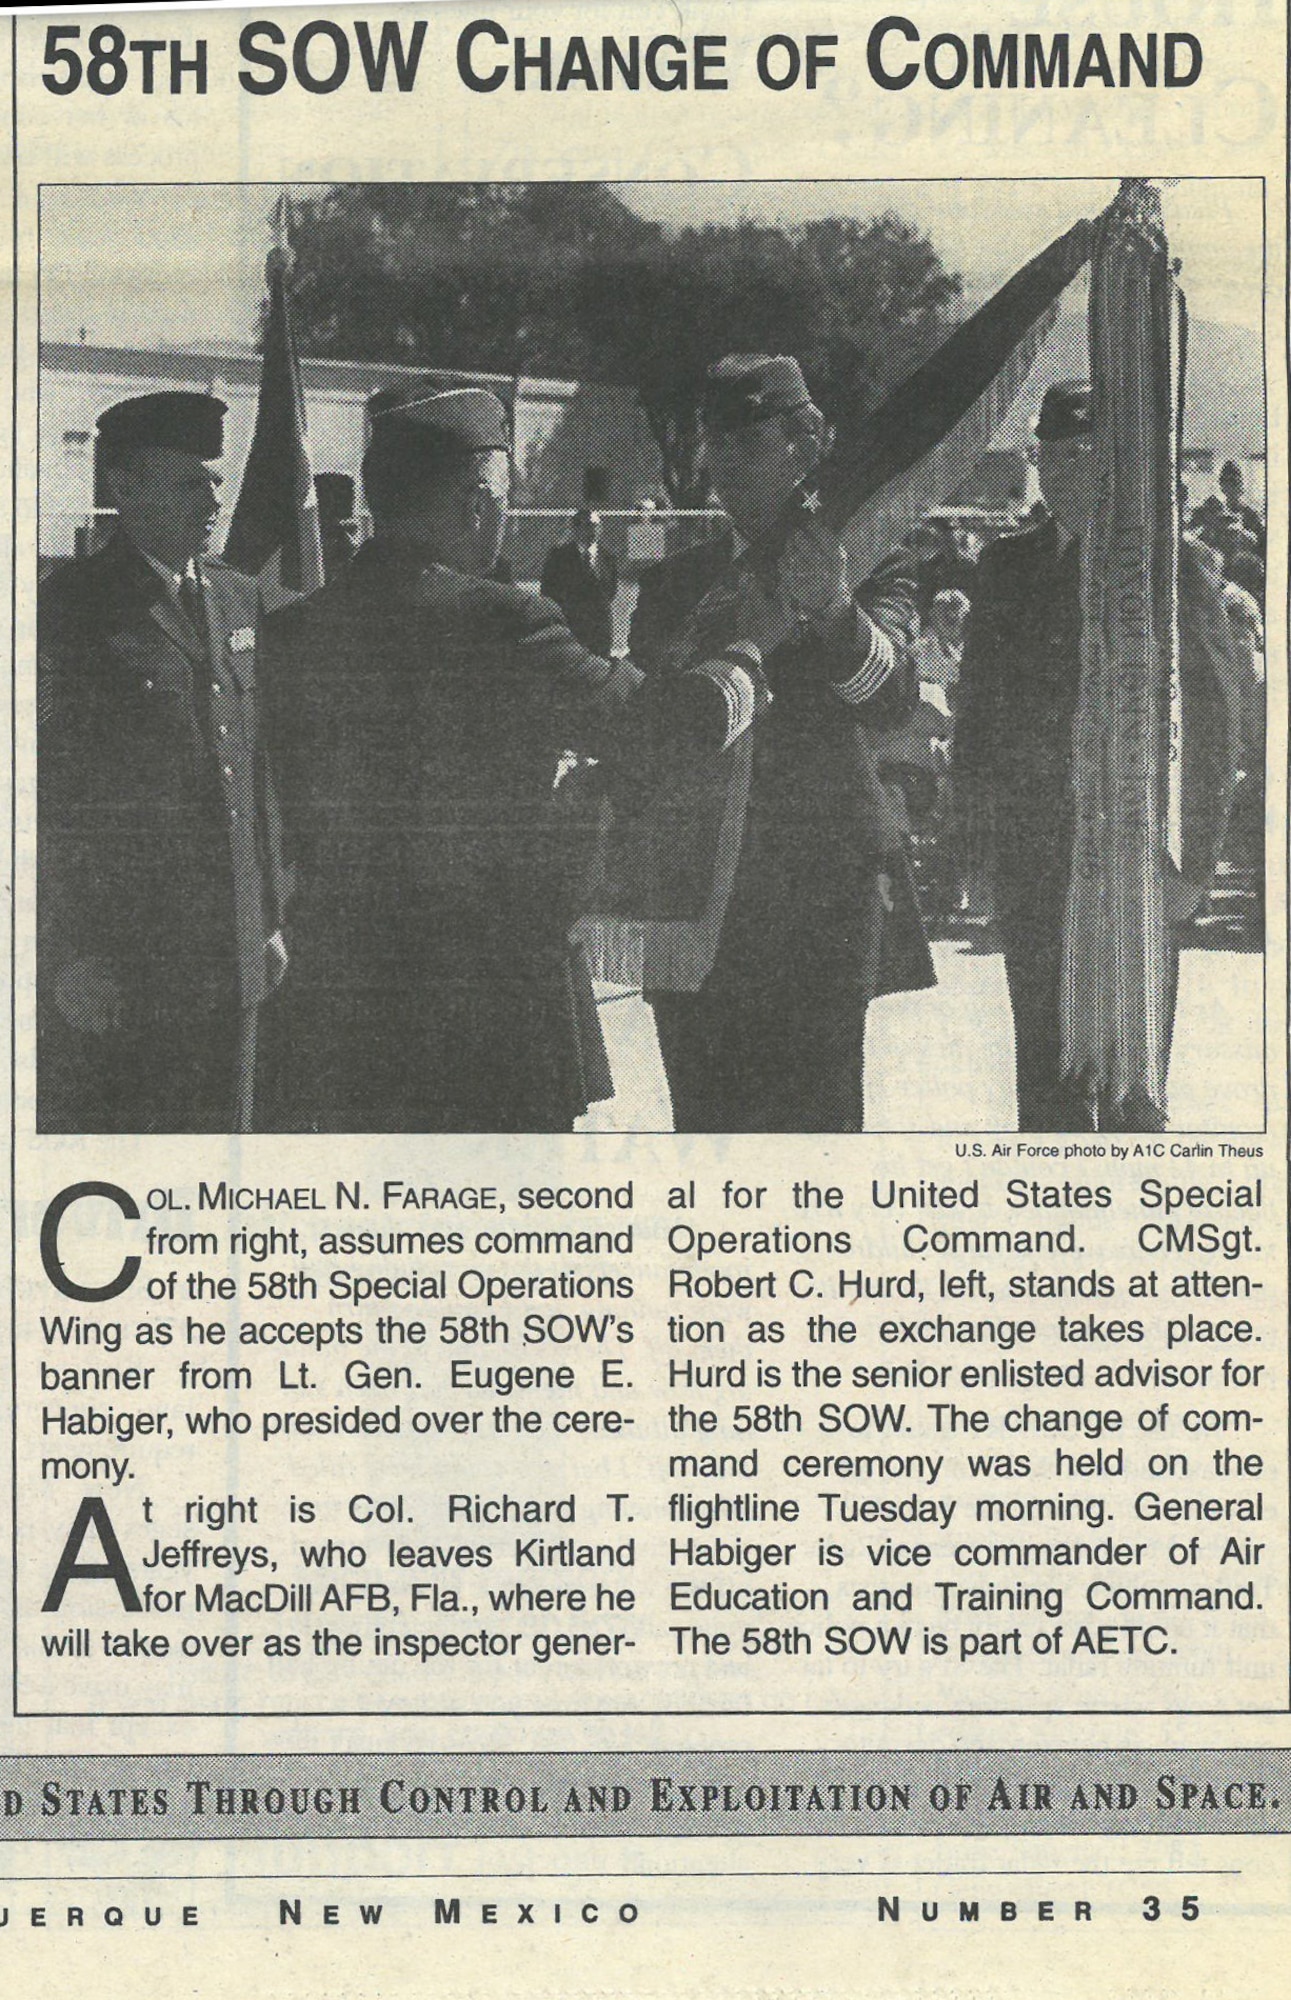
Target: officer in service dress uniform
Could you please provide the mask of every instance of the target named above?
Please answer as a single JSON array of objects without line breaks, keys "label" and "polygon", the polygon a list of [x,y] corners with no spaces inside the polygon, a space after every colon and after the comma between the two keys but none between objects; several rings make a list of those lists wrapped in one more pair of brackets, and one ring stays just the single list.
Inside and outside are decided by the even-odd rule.
[{"label": "officer in service dress uniform", "polygon": [[98,418],[99,462],[117,513],[117,529],[102,550],[49,575],[39,597],[38,842],[38,1127],[49,1132],[232,1132],[252,1129],[258,1010],[286,969],[282,924],[284,887],[276,803],[259,729],[256,671],[259,626],[256,584],[204,553],[217,515],[225,404],[207,395],[163,391],[117,403]]},{"label": "officer in service dress uniform", "polygon": [[[1036,427],[1038,472],[1049,519],[1023,533],[996,541],[981,558],[968,631],[955,745],[957,795],[972,820],[985,831],[1013,1019],[1019,1131],[1159,1130],[1162,1115],[1147,1103],[1095,1104],[1062,1076],[1061,973],[1074,830],[1073,737],[1081,690],[1081,544],[1094,508],[1093,397],[1088,381],[1054,383],[1045,393]],[[1179,553],[1183,869],[1167,868],[1169,1034],[1173,1024],[1180,929],[1202,906],[1218,864],[1239,762],[1237,665],[1219,591],[1185,537]]]},{"label": "officer in service dress uniform", "polygon": [[735,355],[708,371],[702,414],[711,479],[732,524],[727,535],[646,569],[631,630],[630,655],[647,673],[667,679],[706,625],[756,595],[780,607],[783,620],[763,663],[774,702],[754,733],[744,831],[712,964],[672,985],[647,952],[646,985],[654,1010],[677,1131],[844,1132],[862,1129],[865,1016],[875,994],[931,986],[935,977],[915,898],[898,814],[876,771],[867,731],[904,722],[919,697],[912,648],[917,584],[912,569],[895,560],[853,591],[839,541],[796,505],[828,447],[828,429],[794,358]]},{"label": "officer in service dress uniform", "polygon": [[599,758],[603,776],[630,791],[646,782],[655,757],[714,757],[754,719],[760,686],[754,650],[701,661],[663,701],[631,666],[592,654],[575,639],[557,608],[533,591],[494,579],[510,488],[509,428],[505,406],[489,392],[463,388],[376,409],[362,475],[375,535],[337,578],[272,624],[269,650],[281,699],[285,813],[299,862],[292,1070],[283,1122],[291,1129],[408,1132],[561,1131],[611,1087],[585,956],[569,942],[600,821],[568,800],[560,777],[572,754]]}]

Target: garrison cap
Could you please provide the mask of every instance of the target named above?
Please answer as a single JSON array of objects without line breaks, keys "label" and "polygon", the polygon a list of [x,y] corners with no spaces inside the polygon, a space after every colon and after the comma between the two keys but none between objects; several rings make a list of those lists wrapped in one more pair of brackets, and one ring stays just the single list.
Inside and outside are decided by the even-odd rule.
[{"label": "garrison cap", "polygon": [[164,391],[131,398],[109,407],[99,415],[97,424],[100,447],[110,456],[133,447],[163,447],[192,454],[203,460],[219,458],[224,450],[223,428],[227,405],[217,397],[194,392]]},{"label": "garrison cap", "polygon": [[1036,438],[1043,443],[1090,435],[1093,430],[1093,391],[1089,381],[1076,379],[1053,383],[1044,395],[1035,429]]},{"label": "garrison cap", "polygon": [[446,385],[442,377],[425,375],[387,384],[373,392],[367,399],[366,408],[369,424],[393,410],[423,400],[440,392]]},{"label": "garrison cap", "polygon": [[381,409],[372,415],[373,443],[397,444],[424,456],[446,458],[496,450],[510,451],[510,438],[506,407],[491,391],[473,387],[448,390]]},{"label": "garrison cap", "polygon": [[734,432],[771,417],[787,413],[809,405],[812,400],[797,360],[788,356],[730,355],[715,363],[706,374],[701,412],[707,429],[721,433]]}]

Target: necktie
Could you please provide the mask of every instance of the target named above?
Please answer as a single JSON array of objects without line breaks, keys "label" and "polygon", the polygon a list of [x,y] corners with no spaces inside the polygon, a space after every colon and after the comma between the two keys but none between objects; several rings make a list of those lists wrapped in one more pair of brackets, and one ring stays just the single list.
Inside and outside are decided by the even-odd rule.
[{"label": "necktie", "polygon": [[[188,703],[195,754],[201,767],[205,767],[214,749],[214,738],[209,696],[205,684],[206,675],[189,670]],[[209,659],[209,644],[204,587],[196,576],[189,574],[181,577],[178,594],[179,608],[200,646],[203,658]]]},{"label": "necktie", "polygon": [[204,592],[201,584],[193,575],[185,575],[181,580],[178,593],[179,605],[187,620],[205,651],[207,643],[207,628]]}]

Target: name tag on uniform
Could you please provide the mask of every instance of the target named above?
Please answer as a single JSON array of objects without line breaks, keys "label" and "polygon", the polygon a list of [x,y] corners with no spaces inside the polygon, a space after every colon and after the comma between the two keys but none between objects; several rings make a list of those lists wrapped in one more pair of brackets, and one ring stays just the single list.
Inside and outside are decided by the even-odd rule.
[{"label": "name tag on uniform", "polygon": [[255,645],[255,635],[254,628],[244,627],[232,631],[228,637],[228,648],[231,653],[243,653],[253,650]]}]

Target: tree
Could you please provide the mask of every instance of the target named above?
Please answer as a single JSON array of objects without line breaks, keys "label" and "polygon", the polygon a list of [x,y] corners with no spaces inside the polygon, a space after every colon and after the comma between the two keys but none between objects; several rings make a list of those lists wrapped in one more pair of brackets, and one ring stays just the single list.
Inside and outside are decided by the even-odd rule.
[{"label": "tree", "polygon": [[837,217],[789,230],[747,221],[671,232],[639,217],[607,187],[596,183],[339,185],[297,204],[293,224],[296,318],[302,350],[324,356],[507,373],[548,373],[635,387],[660,451],[668,490],[678,505],[703,505],[708,496],[696,411],[704,371],[716,357],[731,351],[795,352],[822,407],[839,424],[858,419],[943,340],[956,317],[963,286],[922,233],[892,213],[867,220]]},{"label": "tree", "polygon": [[872,219],[835,218],[790,231],[750,223],[685,231],[666,243],[658,291],[661,305],[659,338],[640,342],[633,376],[659,445],[674,498],[707,490],[700,463],[696,408],[702,375],[712,360],[729,351],[797,354],[814,395],[836,425],[854,424],[946,337],[963,288],[960,279],[946,272],[929,240],[893,214]]}]

